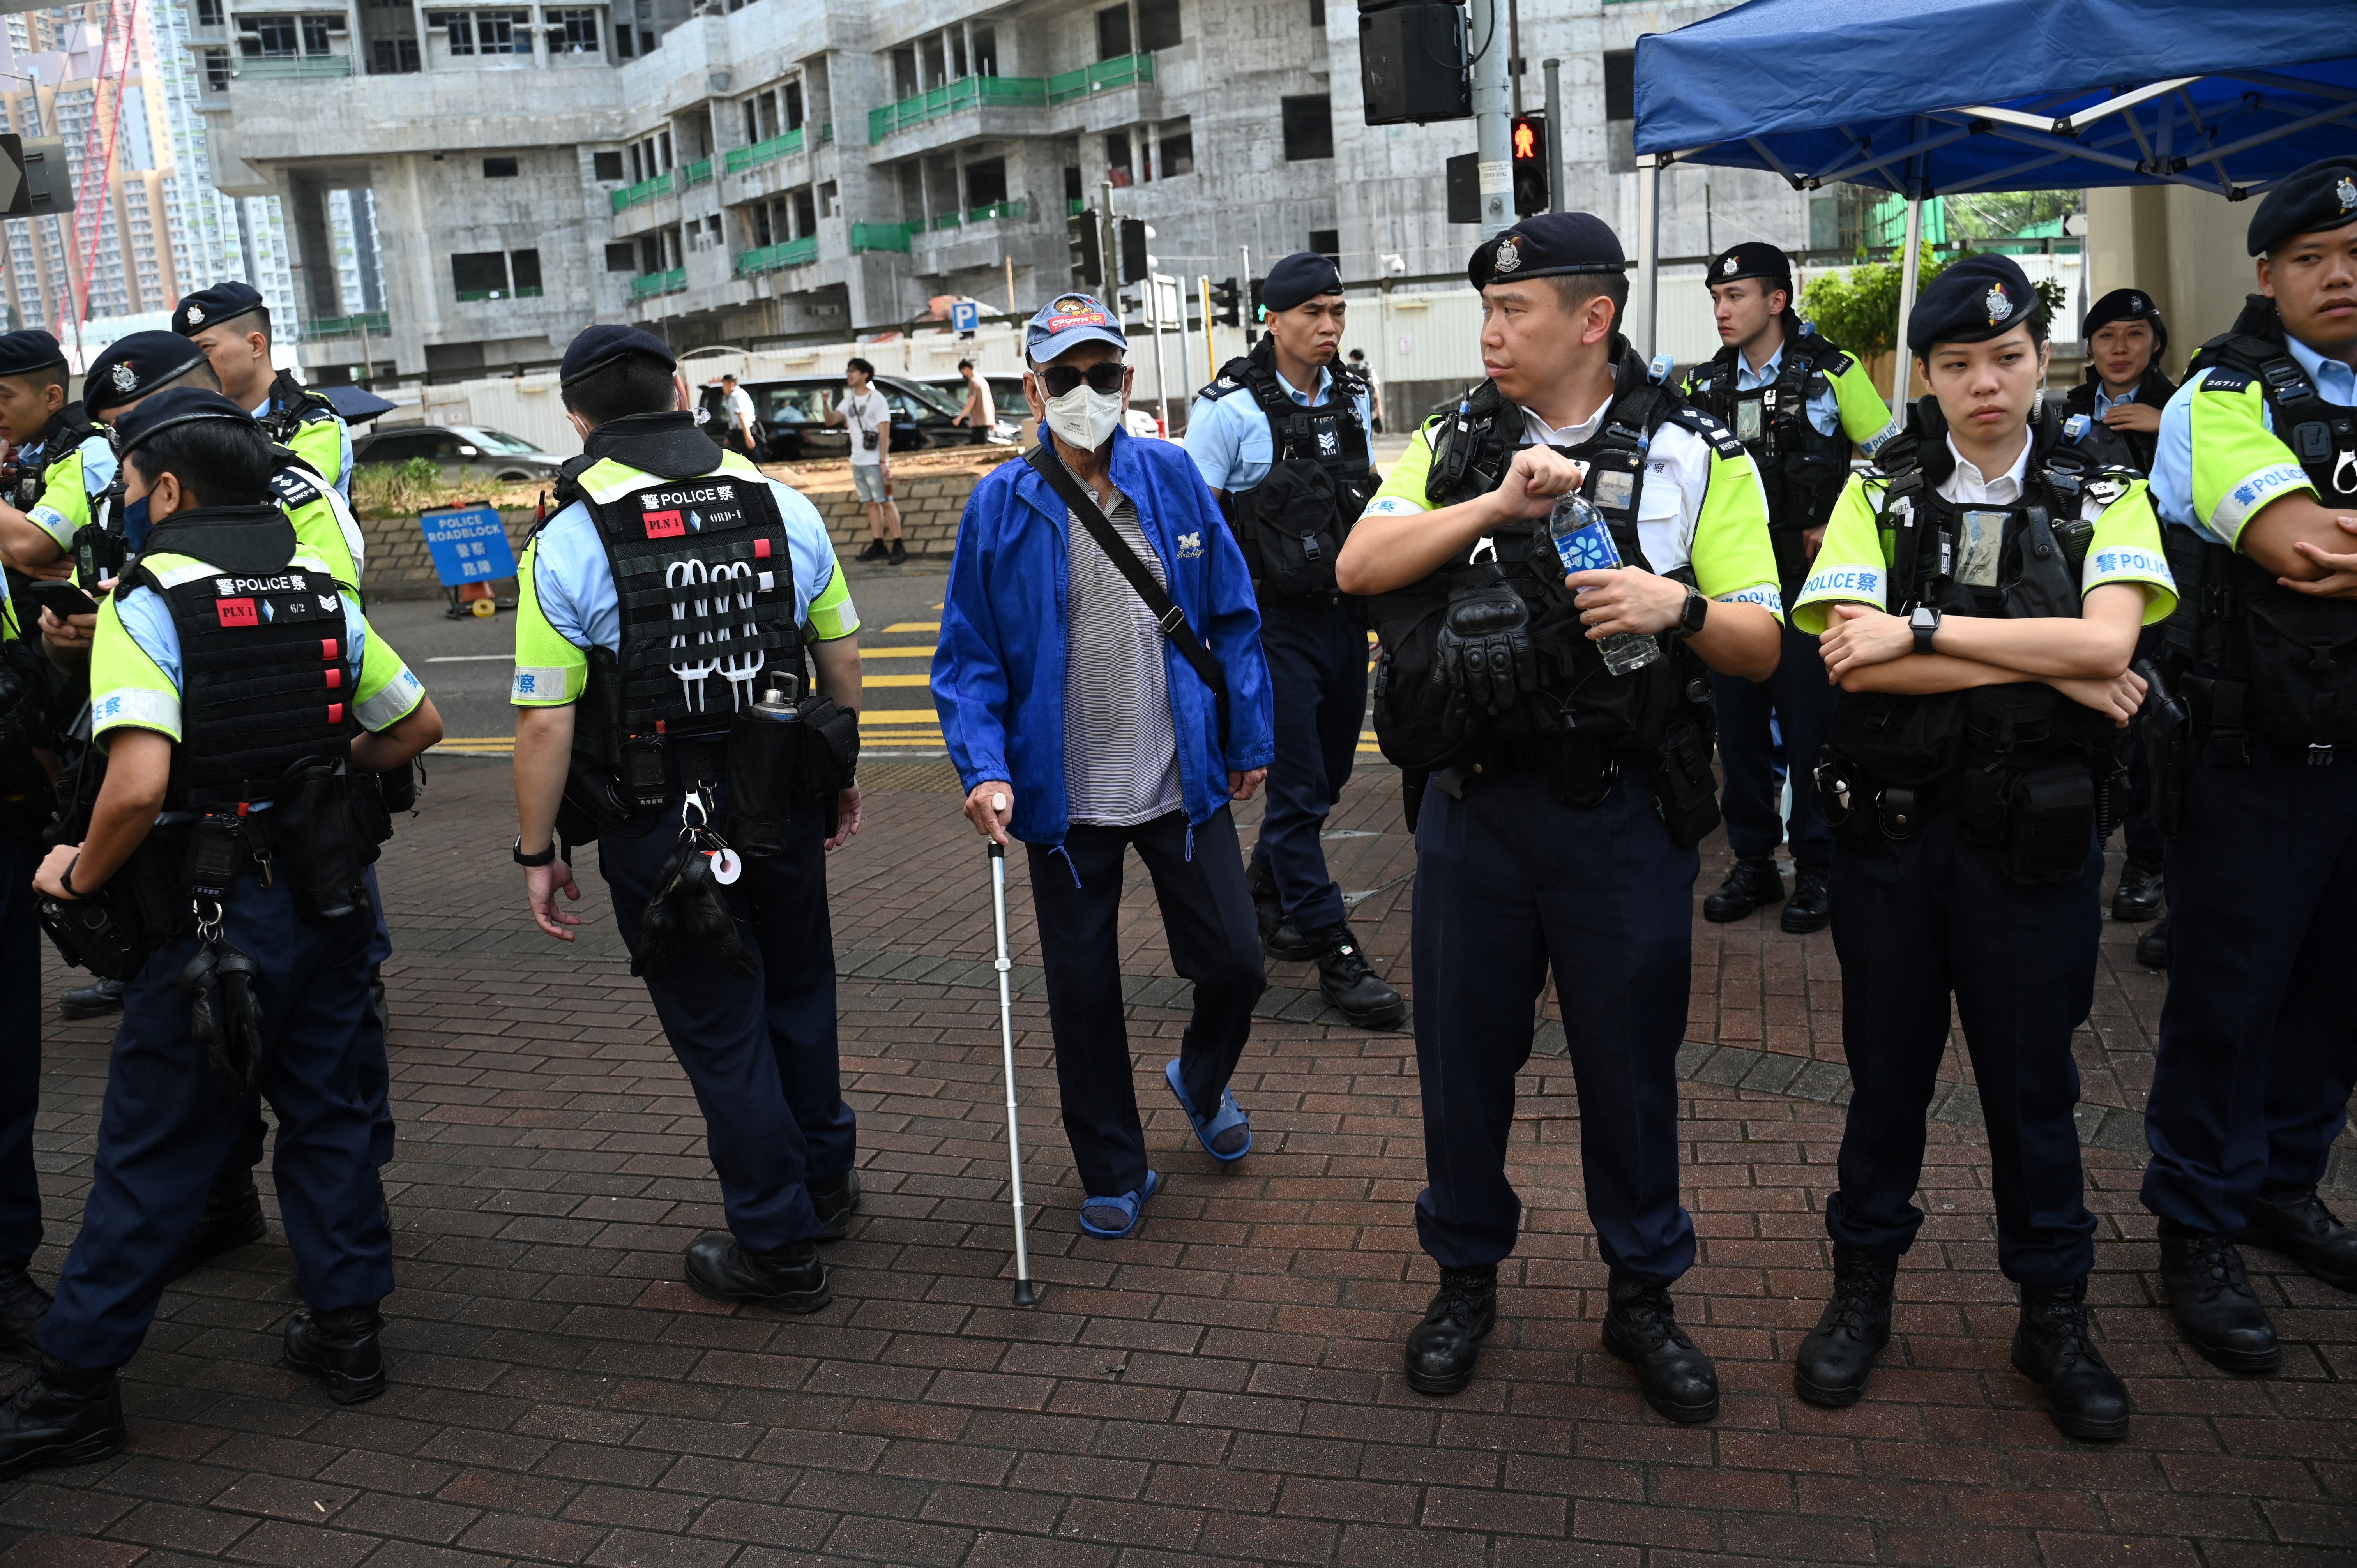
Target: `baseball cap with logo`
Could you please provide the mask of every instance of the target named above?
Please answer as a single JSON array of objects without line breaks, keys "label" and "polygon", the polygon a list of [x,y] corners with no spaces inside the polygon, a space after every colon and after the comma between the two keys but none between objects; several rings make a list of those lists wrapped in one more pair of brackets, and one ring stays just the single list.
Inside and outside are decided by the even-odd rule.
[{"label": "baseball cap with logo", "polygon": [[1082,343],[1104,342],[1125,354],[1127,343],[1118,316],[1094,296],[1081,293],[1068,293],[1056,297],[1036,314],[1026,327],[1026,354],[1035,365],[1050,362]]}]

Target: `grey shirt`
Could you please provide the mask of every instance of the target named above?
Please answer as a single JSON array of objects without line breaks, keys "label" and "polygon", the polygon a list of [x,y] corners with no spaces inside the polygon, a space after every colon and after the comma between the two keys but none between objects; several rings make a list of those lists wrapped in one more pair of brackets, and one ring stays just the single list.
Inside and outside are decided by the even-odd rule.
[{"label": "grey shirt", "polygon": [[[1183,800],[1168,690],[1165,637],[1146,607],[1082,523],[1068,512],[1069,562],[1065,764],[1071,821],[1110,827],[1137,824],[1179,810]],[[1167,570],[1147,542],[1128,498],[1117,497],[1106,516],[1115,531],[1167,588]]]}]

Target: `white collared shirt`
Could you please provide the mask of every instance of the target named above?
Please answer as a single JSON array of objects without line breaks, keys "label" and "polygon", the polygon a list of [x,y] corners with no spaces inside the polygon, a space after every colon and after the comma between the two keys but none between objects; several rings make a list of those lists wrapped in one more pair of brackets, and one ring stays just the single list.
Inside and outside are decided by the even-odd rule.
[{"label": "white collared shirt", "polygon": [[2025,487],[2027,468],[2034,441],[2025,426],[2020,449],[2007,470],[1992,478],[1960,453],[1951,434],[1945,439],[1955,466],[1950,476],[1937,487],[1942,498],[1957,505],[2011,506],[2019,501]]}]

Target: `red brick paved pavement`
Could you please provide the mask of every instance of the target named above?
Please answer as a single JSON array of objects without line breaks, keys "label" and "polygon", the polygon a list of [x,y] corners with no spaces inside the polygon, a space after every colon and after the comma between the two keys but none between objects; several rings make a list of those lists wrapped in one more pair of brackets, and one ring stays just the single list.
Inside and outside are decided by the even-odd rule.
[{"label": "red brick paved pavement", "polygon": [[[2083,1036],[2101,1335],[2139,1408],[2130,1442],[2099,1448],[2061,1439],[2006,1358],[2013,1312],[1995,1262],[1983,1138],[1963,1088],[1934,1133],[1923,1200],[1932,1218],[1901,1277],[1898,1330],[1867,1403],[1830,1413],[1792,1398],[1787,1363],[1825,1283],[1821,1218],[1839,1130],[1838,975],[1827,937],[1699,925],[1687,1095],[1688,1194],[1704,1240],[1678,1300],[1727,1390],[1715,1426],[1678,1429],[1651,1415],[1596,1337],[1605,1276],[1581,1212],[1577,1106],[1560,1056],[1540,1055],[1524,1077],[1515,1175],[1532,1207],[1480,1381],[1457,1400],[1430,1402],[1403,1388],[1397,1344],[1431,1289],[1410,1219],[1423,1169],[1410,1039],[1321,1022],[1300,966],[1283,966],[1235,1084],[1261,1142],[1242,1167],[1216,1170],[1152,1082],[1183,1023],[1170,985],[1132,982],[1142,1098],[1166,1190],[1126,1244],[1080,1237],[1035,979],[1017,1004],[1040,1305],[1009,1305],[1006,1192],[984,857],[920,767],[878,768],[868,830],[834,861],[846,1088],[859,1112],[867,1201],[852,1238],[833,1250],[837,1300],[810,1319],[716,1307],[677,1283],[681,1247],[721,1219],[694,1104],[618,952],[594,875],[581,950],[544,943],[517,915],[504,766],[450,760],[382,866],[401,953],[389,968],[401,1154],[387,1173],[400,1258],[388,1395],[346,1412],[276,1365],[277,1329],[295,1298],[281,1232],[182,1282],[127,1376],[133,1447],[112,1462],[0,1485],[0,1564],[587,1563],[762,1567],[812,1562],[1133,1568],[1197,1560],[1350,1564],[1653,1564],[1704,1561],[2254,1564],[2349,1560],[2357,1530],[2357,1304],[2252,1254],[2289,1347],[2279,1378],[2234,1380],[2178,1348],[2158,1307],[2131,1134],[2162,984],[2127,961],[2131,928],[2110,927],[2093,1027]],[[1388,771],[1354,782],[1329,845],[1372,954],[1404,983],[1410,855]],[[53,1028],[40,1144],[53,1244],[71,1237],[87,1177],[107,1030]],[[1128,972],[1167,973],[1146,896],[1134,889]],[[1017,966],[1037,962],[1017,859]]]}]

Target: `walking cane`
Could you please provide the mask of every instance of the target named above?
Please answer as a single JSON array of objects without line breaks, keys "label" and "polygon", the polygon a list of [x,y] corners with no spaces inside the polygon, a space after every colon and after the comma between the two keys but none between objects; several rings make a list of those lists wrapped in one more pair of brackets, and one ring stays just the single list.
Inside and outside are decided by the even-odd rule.
[{"label": "walking cane", "polygon": [[[1006,845],[993,839],[988,844],[993,883],[994,918],[996,948],[995,966],[997,974],[1001,1013],[1003,1058],[1017,1273],[1014,1300],[1017,1305],[1034,1305],[1039,1296],[1028,1273],[1024,1222],[1024,1205],[1019,1145],[1019,1120],[1015,1081],[1015,1064],[1006,901]],[[1005,796],[993,795],[991,804],[994,811],[1005,809]]]}]

